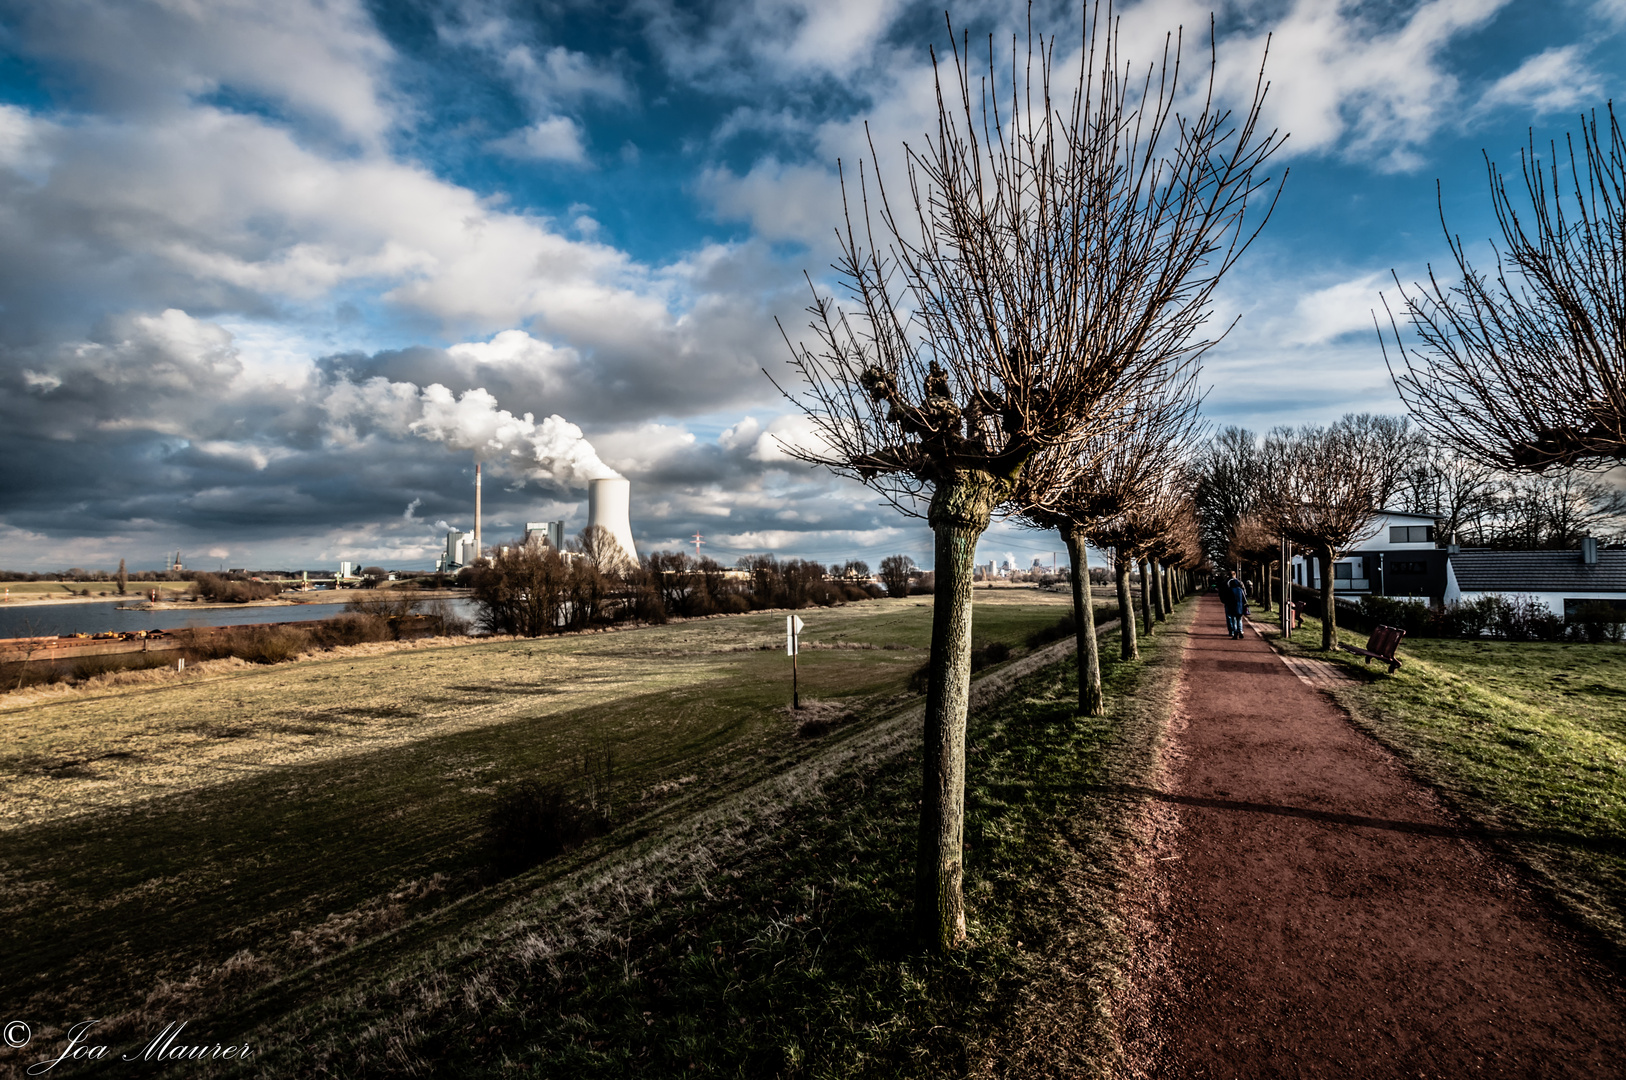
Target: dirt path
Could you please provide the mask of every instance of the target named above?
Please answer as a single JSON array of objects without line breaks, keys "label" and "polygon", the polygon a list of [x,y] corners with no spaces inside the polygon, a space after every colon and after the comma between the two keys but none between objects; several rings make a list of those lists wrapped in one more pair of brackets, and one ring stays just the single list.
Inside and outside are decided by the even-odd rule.
[{"label": "dirt path", "polygon": [[1162,836],[1143,910],[1133,991],[1145,1020],[1126,1046],[1132,1072],[1140,1076],[1194,1078],[1335,1077],[1626,1077],[1626,998],[1617,982],[1494,857],[1460,834],[1455,819],[1386,751],[1356,730],[1328,698],[1303,683],[1257,635],[1229,640],[1218,600],[1203,598],[1185,654],[1182,703],[1167,762],[1166,788],[1151,804]]}]

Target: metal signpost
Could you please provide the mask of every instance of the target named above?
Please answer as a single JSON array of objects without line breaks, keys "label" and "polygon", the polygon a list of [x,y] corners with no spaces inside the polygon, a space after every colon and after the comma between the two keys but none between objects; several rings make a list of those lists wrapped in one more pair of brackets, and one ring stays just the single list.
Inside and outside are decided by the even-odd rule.
[{"label": "metal signpost", "polygon": [[1280,575],[1281,583],[1281,631],[1283,640],[1287,640],[1291,637],[1292,621],[1292,584],[1290,580],[1290,546],[1287,537],[1283,535],[1281,545]]},{"label": "metal signpost", "polygon": [[799,710],[798,655],[799,635],[805,625],[802,619],[794,615],[789,615],[787,619],[787,653],[793,660],[793,709]]}]

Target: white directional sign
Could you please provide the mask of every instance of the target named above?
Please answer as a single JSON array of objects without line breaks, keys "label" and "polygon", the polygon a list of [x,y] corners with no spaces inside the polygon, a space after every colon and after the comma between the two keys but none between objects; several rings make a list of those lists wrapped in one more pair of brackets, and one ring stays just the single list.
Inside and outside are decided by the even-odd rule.
[{"label": "white directional sign", "polygon": [[787,616],[787,655],[794,656],[798,654],[798,636],[804,627],[804,621],[797,616]]}]

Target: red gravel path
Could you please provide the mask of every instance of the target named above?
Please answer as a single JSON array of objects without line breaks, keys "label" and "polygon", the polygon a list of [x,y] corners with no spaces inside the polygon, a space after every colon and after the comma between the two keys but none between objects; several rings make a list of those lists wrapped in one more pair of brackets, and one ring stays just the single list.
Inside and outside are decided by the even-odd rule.
[{"label": "red gravel path", "polygon": [[1495,857],[1455,831],[1459,823],[1389,753],[1358,731],[1328,698],[1304,685],[1256,635],[1229,640],[1218,600],[1203,598],[1184,659],[1182,721],[1176,723],[1161,813],[1177,818],[1158,853],[1136,988],[1150,1033],[1128,1046],[1132,1072],[1159,1077],[1626,1077],[1626,1008],[1619,985]]}]

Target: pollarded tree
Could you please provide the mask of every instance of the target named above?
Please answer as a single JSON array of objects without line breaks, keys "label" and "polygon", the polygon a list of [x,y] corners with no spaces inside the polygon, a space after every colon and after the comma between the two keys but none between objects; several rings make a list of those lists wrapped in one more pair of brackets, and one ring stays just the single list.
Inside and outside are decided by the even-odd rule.
[{"label": "pollarded tree", "polygon": [[1515,203],[1502,172],[1485,156],[1492,201],[1503,239],[1493,277],[1473,268],[1461,239],[1445,231],[1457,272],[1457,284],[1447,286],[1434,276],[1410,293],[1401,284],[1402,313],[1421,342],[1408,348],[1393,312],[1389,322],[1401,363],[1390,370],[1398,391],[1418,423],[1438,440],[1471,458],[1510,472],[1542,471],[1550,467],[1603,467],[1626,462],[1626,142],[1611,103],[1606,130],[1600,131],[1595,111],[1583,122],[1581,150],[1566,136],[1566,156],[1552,143],[1544,162],[1531,143],[1519,154],[1525,199]]},{"label": "pollarded tree", "polygon": [[[1178,527],[1190,497],[1191,478],[1188,469],[1177,466],[1155,474],[1141,496],[1117,513],[1091,527],[1090,538],[1099,546],[1110,546],[1112,550],[1120,619],[1120,656],[1125,661],[1139,658],[1138,633],[1129,579],[1138,561],[1147,560]],[[1147,632],[1150,632],[1150,573],[1142,570],[1142,604]]]},{"label": "pollarded tree", "polygon": [[[1281,139],[1257,128],[1265,89],[1261,73],[1248,109],[1237,117],[1214,100],[1216,66],[1210,61],[1206,90],[1188,99],[1179,81],[1179,39],[1170,36],[1162,60],[1136,79],[1120,57],[1111,23],[1085,20],[1078,73],[1064,99],[1051,98],[1054,40],[1029,32],[1026,66],[1013,59],[1008,81],[997,75],[991,44],[987,77],[972,78],[968,51],[957,42],[948,73],[937,67],[937,126],[918,147],[904,146],[908,200],[895,201],[881,181],[878,158],[860,169],[856,193],[843,182],[846,216],[836,268],[853,309],[815,291],[811,327],[816,346],[792,345],[794,365],[806,386],[795,399],[825,445],[796,455],[869,483],[905,512],[918,513],[922,502],[935,536],[935,591],[916,905],[917,925],[930,948],[952,949],[965,939],[961,885],[965,722],[970,675],[971,575],[976,542],[1034,454],[1092,434],[1173,357],[1199,353],[1212,290],[1263,224],[1249,209],[1272,184],[1261,168]],[[1195,100],[1194,115],[1177,114],[1176,100]]]},{"label": "pollarded tree", "polygon": [[1033,528],[1058,530],[1069,553],[1079,671],[1079,714],[1099,717],[1104,711],[1098,641],[1095,631],[1089,577],[1087,540],[1093,528],[1122,514],[1127,508],[1151,497],[1162,477],[1176,468],[1184,451],[1200,427],[1194,370],[1163,392],[1149,392],[1131,402],[1122,430],[1111,430],[1036,457],[1017,484],[1011,503],[1026,507],[1019,520]]},{"label": "pollarded tree", "polygon": [[1390,428],[1371,425],[1364,416],[1347,416],[1333,425],[1275,429],[1266,439],[1264,456],[1270,481],[1259,511],[1277,531],[1313,552],[1320,563],[1323,618],[1322,649],[1332,649],[1336,641],[1333,562],[1351,544],[1369,535],[1380,508],[1394,492],[1383,489],[1400,472],[1386,456],[1402,452]]}]

